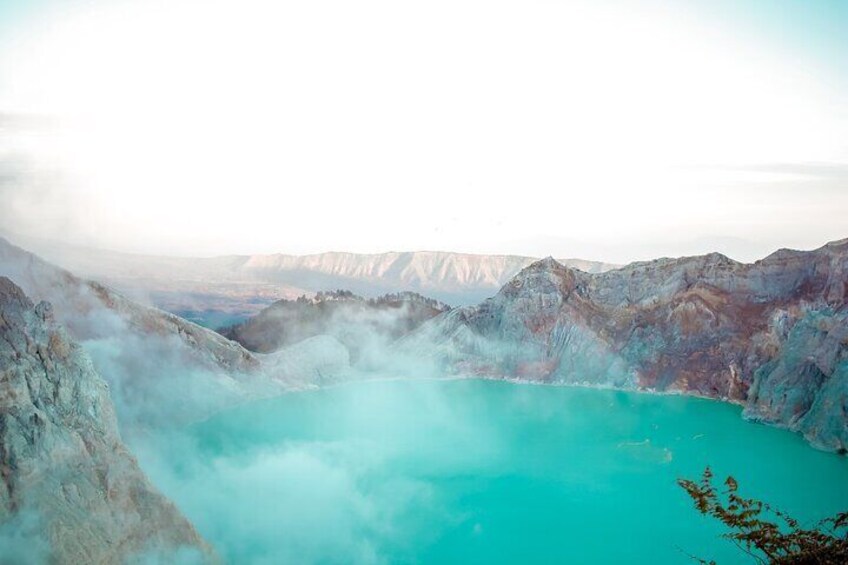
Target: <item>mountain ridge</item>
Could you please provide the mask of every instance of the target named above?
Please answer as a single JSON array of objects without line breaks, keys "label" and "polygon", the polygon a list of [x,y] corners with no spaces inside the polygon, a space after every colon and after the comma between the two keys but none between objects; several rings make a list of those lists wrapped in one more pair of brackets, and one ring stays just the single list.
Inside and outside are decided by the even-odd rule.
[{"label": "mountain ridge", "polygon": [[[270,377],[263,362],[241,346],[208,329],[156,308],[138,304],[103,284],[81,278],[5,241],[0,238],[0,276],[6,276],[35,300],[51,302],[57,320],[91,357],[97,370],[109,382],[115,403],[120,405],[119,416],[123,423],[157,425],[165,421],[190,421],[207,416],[219,408],[285,387],[284,376]],[[145,403],[134,402],[134,398],[140,395],[147,399]]]},{"label": "mountain ridge", "polygon": [[603,273],[588,274],[546,258],[524,268],[494,296],[475,306],[457,308],[430,321],[399,343],[400,347],[428,357],[445,371],[479,376],[687,393],[728,400],[745,406],[745,416],[800,431],[815,446],[838,451],[848,449],[848,240],[840,240],[811,251],[780,251],[753,263],[739,263],[718,253],[637,263]]},{"label": "mountain ridge", "polygon": [[[292,299],[319,291],[344,288],[367,297],[409,290],[418,292],[452,305],[473,304],[493,294],[507,280],[535,258],[517,255],[488,255],[422,251],[363,254],[336,252],[306,255],[269,254],[220,256],[207,258],[168,257],[137,255],[110,251],[106,252],[11,235],[11,239],[48,260],[79,275],[105,282],[137,301],[146,302],[182,316],[207,322],[213,318],[225,320],[224,325],[247,318],[278,299]],[[568,264],[590,271],[604,270],[618,265],[568,258]]]}]

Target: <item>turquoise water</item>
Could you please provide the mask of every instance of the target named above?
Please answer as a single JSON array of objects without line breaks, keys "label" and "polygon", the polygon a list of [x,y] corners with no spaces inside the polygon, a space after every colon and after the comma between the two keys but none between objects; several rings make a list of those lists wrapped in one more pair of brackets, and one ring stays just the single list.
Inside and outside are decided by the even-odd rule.
[{"label": "turquoise water", "polygon": [[848,509],[848,458],[814,450],[792,433],[742,421],[739,407],[701,399],[573,388],[547,387],[470,380],[365,382],[286,396],[237,408],[192,428],[187,437],[172,440],[170,451],[143,455],[142,462],[155,481],[181,508],[230,563],[313,562],[317,563],[384,562],[455,563],[691,563],[690,554],[724,563],[747,563],[735,547],[717,538],[722,529],[694,511],[691,502],[674,481],[679,477],[698,477],[707,464],[721,477],[734,474],[745,494],[767,500],[806,521]]}]

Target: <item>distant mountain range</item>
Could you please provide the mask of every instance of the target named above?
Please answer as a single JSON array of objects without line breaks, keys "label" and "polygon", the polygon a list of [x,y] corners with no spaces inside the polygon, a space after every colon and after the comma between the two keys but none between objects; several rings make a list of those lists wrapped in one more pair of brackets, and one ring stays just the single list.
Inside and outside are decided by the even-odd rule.
[{"label": "distant mountain range", "polygon": [[[220,327],[239,322],[279,299],[292,299],[322,291],[345,289],[369,298],[388,293],[414,291],[454,306],[474,304],[492,295],[515,274],[539,258],[511,255],[482,255],[428,251],[363,254],[332,252],[300,256],[280,254],[258,255],[237,255],[203,258],[147,256],[92,249],[19,236],[8,236],[11,241],[76,274],[106,283],[130,297],[180,315],[209,327]],[[618,267],[614,264],[576,259],[560,259],[561,263],[586,272],[597,273]]]}]

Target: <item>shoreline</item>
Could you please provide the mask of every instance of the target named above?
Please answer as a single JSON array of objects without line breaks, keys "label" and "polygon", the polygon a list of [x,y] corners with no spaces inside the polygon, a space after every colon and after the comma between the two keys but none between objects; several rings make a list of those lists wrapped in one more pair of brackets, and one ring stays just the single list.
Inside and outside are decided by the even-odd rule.
[{"label": "shoreline", "polygon": [[251,395],[186,425],[191,426],[200,424],[226,411],[239,408],[254,402],[271,401],[285,395],[327,390],[364,383],[397,382],[433,382],[468,381],[472,380],[498,382],[514,385],[525,385],[542,387],[602,390],[657,396],[687,397],[729,405],[740,408],[739,417],[743,422],[780,429],[799,436],[810,447],[816,450],[843,456],[847,456],[845,452],[815,443],[801,432],[792,429],[785,424],[748,417],[744,414],[745,402],[677,390],[660,391],[646,388],[628,388],[612,385],[604,385],[570,382],[544,382],[516,377],[501,377],[453,374],[442,377],[424,376],[411,377],[397,376],[369,376],[338,381],[325,384],[305,383],[284,385],[277,391],[267,394]]}]

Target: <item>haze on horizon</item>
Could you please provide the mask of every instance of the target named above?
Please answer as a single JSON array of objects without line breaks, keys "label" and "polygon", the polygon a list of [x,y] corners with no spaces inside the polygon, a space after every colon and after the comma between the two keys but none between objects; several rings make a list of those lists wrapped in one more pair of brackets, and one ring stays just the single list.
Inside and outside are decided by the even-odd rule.
[{"label": "haze on horizon", "polygon": [[719,250],[739,260],[754,260],[779,247],[812,248],[848,235],[848,5],[828,1],[664,2],[437,1],[433,2],[308,2],[161,0],[0,2],[0,229],[92,247],[156,254],[201,255],[338,251],[437,250],[582,258],[618,262]]}]

